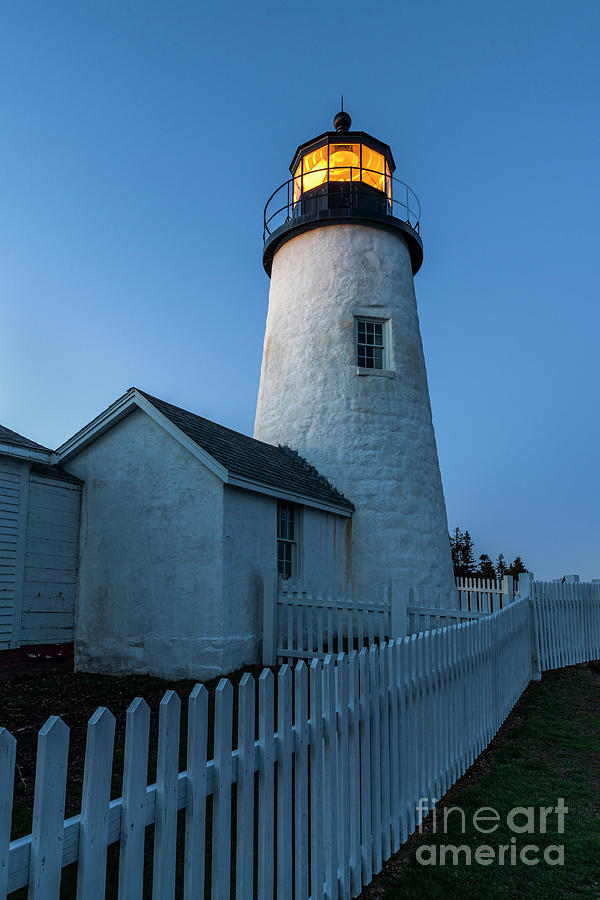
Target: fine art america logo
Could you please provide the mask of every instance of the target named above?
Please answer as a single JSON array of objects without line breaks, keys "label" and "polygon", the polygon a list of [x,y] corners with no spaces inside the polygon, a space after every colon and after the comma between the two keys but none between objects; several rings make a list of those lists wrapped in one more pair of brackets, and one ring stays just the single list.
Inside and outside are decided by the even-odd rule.
[{"label": "fine art america logo", "polygon": [[[551,866],[564,866],[564,844],[552,844],[541,847],[537,844],[527,842],[525,835],[543,835],[555,828],[558,834],[564,834],[564,820],[568,810],[562,797],[558,799],[555,807],[514,807],[503,818],[494,807],[480,807],[472,816],[473,834],[492,835],[503,823],[511,833],[510,843],[499,843],[494,846],[485,842],[473,847],[465,843],[458,844],[434,843],[420,845],[416,852],[416,859],[423,866],[491,865],[514,866],[519,863],[529,866],[544,864]],[[424,834],[423,819],[433,807],[431,827],[428,831],[433,835],[447,834],[449,823],[454,831],[458,826],[462,835],[467,833],[467,817],[464,810],[459,806],[444,807],[440,816],[435,806],[436,799],[421,798],[417,810],[417,820],[421,822],[418,832]]]}]

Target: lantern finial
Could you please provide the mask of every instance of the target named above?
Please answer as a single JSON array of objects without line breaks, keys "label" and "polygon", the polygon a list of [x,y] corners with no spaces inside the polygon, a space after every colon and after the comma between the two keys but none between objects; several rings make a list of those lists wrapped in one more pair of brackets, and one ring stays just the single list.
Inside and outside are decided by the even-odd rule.
[{"label": "lantern finial", "polygon": [[336,114],[333,121],[334,129],[339,133],[345,133],[349,131],[352,121],[350,116],[343,108],[343,95],[342,93],[341,104],[341,111]]}]

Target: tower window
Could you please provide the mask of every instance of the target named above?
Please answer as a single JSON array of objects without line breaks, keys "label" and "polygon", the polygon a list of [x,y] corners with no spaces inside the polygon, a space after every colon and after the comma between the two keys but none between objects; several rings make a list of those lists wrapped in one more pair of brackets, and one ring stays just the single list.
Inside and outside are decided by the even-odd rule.
[{"label": "tower window", "polygon": [[286,501],[278,501],[277,508],[277,551],[278,573],[282,579],[297,578],[297,562],[298,550],[297,546],[298,526],[298,511],[294,504]]},{"label": "tower window", "polygon": [[387,322],[382,320],[358,318],[356,322],[356,341],[357,365],[362,368],[379,369],[384,369],[388,367],[387,356]]}]

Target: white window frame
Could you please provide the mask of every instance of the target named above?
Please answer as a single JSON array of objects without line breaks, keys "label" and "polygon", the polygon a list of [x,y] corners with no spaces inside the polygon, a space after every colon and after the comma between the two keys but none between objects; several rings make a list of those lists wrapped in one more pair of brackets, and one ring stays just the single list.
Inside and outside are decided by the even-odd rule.
[{"label": "white window frame", "polygon": [[[354,353],[357,370],[357,374],[387,375],[388,377],[392,374],[391,353],[390,349],[391,345],[391,332],[390,319],[364,315],[355,315],[354,320]],[[359,324],[364,322],[382,325],[382,367],[378,368],[365,366],[361,366],[358,361],[359,357],[358,351],[359,345],[359,339],[358,328]]]},{"label": "white window frame", "polygon": [[[302,577],[301,567],[302,529],[302,506],[289,501],[281,499],[277,501],[277,569],[279,578],[285,580],[284,575],[280,573],[279,562],[280,555],[279,550],[280,541],[291,545],[291,569],[289,579],[296,581]],[[293,523],[294,531],[292,539],[280,537],[279,522],[279,514],[280,506],[284,504],[292,508],[294,517]]]}]

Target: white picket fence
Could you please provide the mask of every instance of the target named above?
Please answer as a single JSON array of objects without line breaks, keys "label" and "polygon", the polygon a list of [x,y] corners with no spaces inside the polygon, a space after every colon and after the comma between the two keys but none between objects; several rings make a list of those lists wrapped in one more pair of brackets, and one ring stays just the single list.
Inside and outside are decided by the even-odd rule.
[{"label": "white picket fence", "polygon": [[537,653],[542,671],[558,668],[600,658],[600,583],[551,583],[533,582],[532,595],[536,621]]},{"label": "white picket fence", "polygon": [[314,592],[289,582],[280,582],[274,570],[267,570],[264,580],[263,631],[263,665],[274,665],[279,660],[286,660],[324,658],[331,654],[381,643],[389,638],[394,630],[398,634],[405,634],[404,621],[392,625],[392,606],[403,615],[401,592],[387,586],[383,589],[381,602],[365,601],[353,597],[351,586],[344,596]]},{"label": "white picket fence", "polygon": [[515,583],[512,576],[506,575],[501,579],[463,578],[456,578],[456,588],[458,596],[458,605],[460,609],[470,611],[491,613],[503,608],[515,599]]},{"label": "white picket fence", "polygon": [[454,589],[410,587],[397,578],[383,587],[380,599],[367,601],[353,595],[351,585],[343,596],[340,592],[321,593],[293,583],[280,581],[274,570],[268,570],[264,576],[263,637],[263,665],[275,665],[279,660],[292,664],[295,659],[325,658],[328,654],[356,650],[396,637],[456,624],[488,615],[512,602],[515,596],[513,578],[506,575],[502,581],[479,579],[459,579]]},{"label": "white picket fence", "polygon": [[[51,717],[39,733],[32,835],[9,842],[17,741],[0,728],[0,897],[27,884],[34,900],[59,900],[61,868],[77,860],[77,898],[97,900],[105,896],[107,845],[119,841],[118,897],[124,900],[142,899],[145,828],[154,823],[152,895],[155,900],[171,900],[175,893],[178,810],[185,808],[183,891],[185,898],[296,900],[356,897],[419,824],[421,818],[470,765],[490,741],[533,676],[542,669],[597,656],[600,642],[600,586],[546,586],[524,579],[522,599],[489,616],[320,659],[262,672],[258,682],[258,711],[254,678],[245,673],[237,688],[237,747],[232,749],[235,703],[233,684],[223,678],[216,691],[214,718],[209,724],[207,690],[198,684],[189,696],[186,770],[179,771],[180,699],[168,690],[160,705],[156,784],[147,785],[150,710],[142,698],[135,699],[127,711],[122,797],[109,802],[115,721],[108,709],[100,708],[89,721],[81,813],[64,821],[69,731],[60,718]],[[214,736],[212,759],[207,759],[209,725]]]}]

